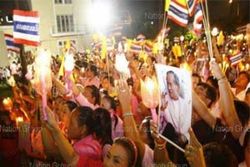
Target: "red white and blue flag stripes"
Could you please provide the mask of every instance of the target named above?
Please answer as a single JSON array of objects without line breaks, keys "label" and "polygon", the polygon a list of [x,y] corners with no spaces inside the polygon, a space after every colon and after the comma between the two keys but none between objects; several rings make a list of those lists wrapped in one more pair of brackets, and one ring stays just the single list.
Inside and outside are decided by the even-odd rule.
[{"label": "red white and blue flag stripes", "polygon": [[21,52],[20,51],[20,49],[17,45],[17,44],[14,43],[14,40],[12,35],[8,34],[4,34],[5,42],[6,42],[7,50],[16,52],[17,53]]},{"label": "red white and blue flag stripes", "polygon": [[134,43],[133,41],[130,48],[131,52],[136,53],[140,53],[142,51],[142,47],[140,42],[138,42],[134,41]]},{"label": "red white and blue flag stripes", "polygon": [[230,61],[232,66],[237,64],[241,62],[243,58],[242,54],[243,53],[239,52],[234,55],[235,56],[230,57]]},{"label": "red white and blue flag stripes", "polygon": [[198,33],[200,32],[202,28],[202,24],[203,16],[201,5],[202,1],[200,3],[200,0],[165,0],[165,4],[167,4],[165,10],[167,13],[167,17],[174,22],[179,25],[185,27],[188,25],[189,17],[195,16],[194,17],[193,26],[195,32]]},{"label": "red white and blue flag stripes", "polygon": [[183,1],[177,0],[171,0],[170,3],[168,13],[168,18],[170,19],[179,25],[184,27],[187,26],[188,22],[188,9],[186,5],[181,2]]},{"label": "red white and blue flag stripes", "polygon": [[39,31],[39,19],[38,12],[36,11],[30,11],[14,10],[13,15],[13,32],[14,42],[16,43],[23,44],[27,45],[38,46],[40,42]]},{"label": "red white and blue flag stripes", "polygon": [[199,3],[198,2],[195,8],[195,11],[193,25],[194,30],[196,33],[200,33],[202,29],[203,11],[202,13],[201,4]]}]

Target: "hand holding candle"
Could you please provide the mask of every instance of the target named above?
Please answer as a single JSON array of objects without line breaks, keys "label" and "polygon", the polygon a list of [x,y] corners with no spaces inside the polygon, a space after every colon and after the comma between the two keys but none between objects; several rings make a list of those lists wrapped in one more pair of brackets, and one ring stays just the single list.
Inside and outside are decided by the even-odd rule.
[{"label": "hand holding candle", "polygon": [[69,91],[71,89],[72,85],[70,78],[71,75],[75,65],[75,61],[73,55],[74,54],[69,54],[69,53],[68,51],[65,57],[64,70],[65,68],[65,80],[67,91]]},{"label": "hand holding candle", "polygon": [[38,53],[38,55],[35,60],[35,76],[34,81],[36,86],[35,87],[36,91],[42,96],[42,107],[44,118],[44,120],[47,120],[47,115],[45,111],[47,104],[47,92],[49,92],[52,86],[51,79],[51,71],[50,67],[51,59],[51,54],[47,51],[43,49],[40,49]]},{"label": "hand holding candle", "polygon": [[122,54],[117,54],[116,56],[115,63],[115,67],[117,71],[123,75],[125,75],[130,76],[130,72],[128,67],[129,63],[126,58],[124,53],[120,53]]},{"label": "hand holding candle", "polygon": [[156,78],[154,77],[151,78],[147,77],[146,77],[145,81],[141,80],[141,95],[143,103],[146,107],[150,108],[151,110],[152,117],[154,122],[157,122],[157,116],[155,108],[156,108],[159,103],[159,99],[160,95],[159,89]]},{"label": "hand holding candle", "polygon": [[20,127],[20,122],[21,124],[24,120],[23,117],[17,117],[16,119],[16,123],[17,127]]}]

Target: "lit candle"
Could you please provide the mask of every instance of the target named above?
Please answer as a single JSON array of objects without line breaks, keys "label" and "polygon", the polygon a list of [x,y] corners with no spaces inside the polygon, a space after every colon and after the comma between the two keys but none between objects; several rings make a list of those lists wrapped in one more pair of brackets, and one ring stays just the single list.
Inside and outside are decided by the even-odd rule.
[{"label": "lit candle", "polygon": [[46,110],[47,104],[47,92],[50,91],[52,85],[51,84],[51,71],[50,67],[51,59],[50,54],[49,52],[42,49],[40,49],[36,58],[35,63],[35,76],[36,90],[42,97],[42,106],[43,116],[44,120],[47,120],[47,114]]},{"label": "lit candle", "polygon": [[141,95],[143,104],[147,107],[151,109],[151,114],[154,122],[157,122],[157,116],[155,108],[156,108],[159,103],[159,89],[156,78],[155,77],[149,78],[151,77],[147,77],[146,76],[145,81],[141,80]]},{"label": "lit candle", "polygon": [[75,60],[74,59],[73,54],[69,54],[67,53],[65,57],[65,64],[64,65],[65,71],[70,71],[71,72],[74,68],[75,64]]},{"label": "lit candle", "polygon": [[130,76],[130,72],[128,67],[129,63],[126,58],[124,54],[125,53],[120,53],[122,54],[117,54],[116,56],[115,63],[115,67],[117,71],[124,75],[124,74]]},{"label": "lit candle", "polygon": [[24,120],[23,119],[23,117],[17,117],[16,119],[16,123],[17,127],[20,127],[20,122],[21,124]]},{"label": "lit candle", "polygon": [[65,62],[64,66],[65,70],[65,78],[66,88],[68,92],[71,89],[72,85],[70,78],[71,75],[75,65],[75,61],[73,55],[74,54],[71,54],[67,53],[65,57]]}]

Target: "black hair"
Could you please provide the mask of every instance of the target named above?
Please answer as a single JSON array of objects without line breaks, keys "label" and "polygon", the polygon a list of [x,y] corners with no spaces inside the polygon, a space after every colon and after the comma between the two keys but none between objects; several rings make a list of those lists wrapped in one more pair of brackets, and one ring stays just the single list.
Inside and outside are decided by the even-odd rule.
[{"label": "black hair", "polygon": [[[106,94],[103,98],[105,98],[107,101],[108,99],[108,101],[110,104],[110,108],[114,110],[115,112],[116,110],[116,106],[117,106],[116,102],[114,98]],[[118,117],[115,113],[114,116],[114,121],[115,119],[114,128],[115,129],[118,123]]]},{"label": "black hair", "polygon": [[236,156],[235,156],[229,148],[225,145],[214,142],[213,143],[209,143],[204,146],[203,148],[206,164],[207,167],[238,167],[238,164]]},{"label": "black hair", "polygon": [[84,88],[90,88],[91,89],[91,93],[92,97],[95,97],[95,101],[94,105],[98,104],[99,106],[100,104],[100,93],[98,88],[94,85],[89,85]]},{"label": "black hair", "polygon": [[71,113],[77,106],[77,104],[75,102],[71,101],[67,100],[69,101],[66,101],[66,104],[70,111]]},{"label": "black hair", "polygon": [[112,126],[110,114],[106,109],[102,108],[98,108],[94,111],[95,115],[95,119],[96,123],[95,130],[96,136],[100,141],[102,145],[108,144],[112,144]]},{"label": "black hair", "polygon": [[250,115],[250,109],[249,105],[245,102],[244,101],[234,100],[234,105],[238,116],[241,123],[243,127],[248,123]]},{"label": "black hair", "polygon": [[95,76],[99,73],[98,72],[97,67],[93,65],[89,65],[88,69],[92,72],[93,72]]},{"label": "black hair", "polygon": [[250,94],[250,87],[249,87],[246,92],[246,96],[249,92]]},{"label": "black hair", "polygon": [[109,81],[112,86],[114,86],[114,78],[111,76],[104,76],[103,80],[106,79]]},{"label": "black hair", "polygon": [[89,107],[83,106],[79,106],[75,108],[75,111],[79,112],[78,119],[78,126],[81,126],[86,125],[87,129],[87,134],[93,134],[95,132],[95,128],[96,124],[95,126],[94,111]]},{"label": "black hair", "polygon": [[207,80],[208,83],[210,80],[211,85],[215,88],[218,89],[219,88],[218,81],[215,77],[211,76],[209,76]]},{"label": "black hair", "polygon": [[196,77],[199,78],[199,82],[201,82],[201,78],[199,74],[198,73],[194,73],[193,72],[192,77]]},{"label": "black hair", "polygon": [[105,95],[103,98],[107,99],[110,104],[111,110],[112,108],[115,112],[116,108],[116,103],[113,97],[109,96],[110,95]]},{"label": "black hair", "polygon": [[174,78],[174,81],[176,85],[180,87],[180,82],[178,77],[177,74],[172,71],[168,71],[166,74],[166,78],[168,74],[173,74]]},{"label": "black hair", "polygon": [[202,82],[201,82],[196,86],[200,86],[203,87],[206,91],[206,97],[210,99],[211,101],[208,105],[208,107],[212,107],[210,106],[216,101],[217,97],[217,93],[215,88],[206,83]]},{"label": "black hair", "polygon": [[133,86],[134,84],[133,78],[131,77],[127,79],[127,83],[129,86]]}]

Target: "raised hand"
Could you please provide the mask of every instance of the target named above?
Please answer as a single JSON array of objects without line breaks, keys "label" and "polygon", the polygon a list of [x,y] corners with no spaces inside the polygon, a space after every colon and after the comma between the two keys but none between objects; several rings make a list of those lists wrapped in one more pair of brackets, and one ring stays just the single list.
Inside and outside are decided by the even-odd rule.
[{"label": "raised hand", "polygon": [[197,139],[192,129],[190,127],[189,131],[190,137],[190,144],[187,145],[185,149],[185,154],[186,158],[188,161],[191,167],[206,167],[205,160],[204,158],[202,146]]},{"label": "raised hand", "polygon": [[44,122],[43,116],[42,109],[40,109],[41,115],[41,119],[44,125],[52,132],[57,131],[55,130],[59,130],[59,127],[57,122],[55,118],[55,116],[52,111],[49,107],[46,107],[47,116],[47,120],[45,121]]},{"label": "raised hand", "polygon": [[210,68],[213,75],[217,80],[222,80],[220,79],[225,78],[225,74],[224,74],[219,66],[215,61],[216,60],[211,60],[210,63]]},{"label": "raised hand", "polygon": [[122,79],[121,78],[118,82],[118,88],[117,86],[118,90],[117,88],[118,92],[118,97],[122,107],[125,113],[126,112],[131,111],[131,96],[129,87],[126,81]]}]

